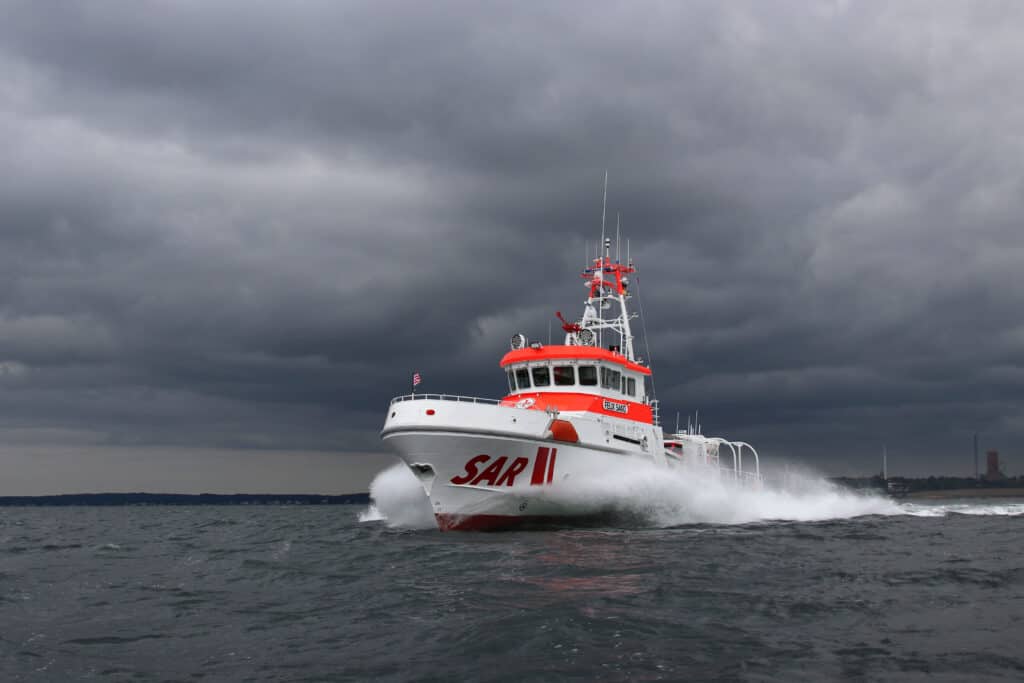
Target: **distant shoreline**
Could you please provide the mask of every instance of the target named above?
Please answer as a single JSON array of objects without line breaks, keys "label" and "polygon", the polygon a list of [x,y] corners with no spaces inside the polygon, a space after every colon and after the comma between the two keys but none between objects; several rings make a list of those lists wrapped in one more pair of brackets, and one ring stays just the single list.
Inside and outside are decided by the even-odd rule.
[{"label": "distant shoreline", "polygon": [[129,506],[162,505],[329,505],[368,504],[370,499],[368,493],[343,494],[337,495],[302,494],[169,494],[136,492],[132,493],[109,493],[67,494],[43,496],[0,496],[0,507],[26,506]]},{"label": "distant shoreline", "polygon": [[1024,488],[994,488],[937,489],[917,491],[907,494],[907,498],[922,499],[980,498],[1024,498]]}]

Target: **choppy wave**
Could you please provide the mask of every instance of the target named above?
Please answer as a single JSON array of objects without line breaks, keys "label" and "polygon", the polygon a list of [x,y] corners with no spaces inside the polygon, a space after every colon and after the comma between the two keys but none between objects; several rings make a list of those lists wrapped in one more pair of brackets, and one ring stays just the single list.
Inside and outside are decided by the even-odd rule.
[{"label": "choppy wave", "polygon": [[[811,485],[776,488],[732,503],[709,486],[701,492],[644,479],[609,478],[629,509],[646,511],[650,519],[548,533],[457,535],[387,530],[384,521],[361,525],[356,519],[425,512],[425,500],[408,473],[398,467],[375,483],[378,508],[325,506],[6,508],[0,519],[0,608],[4,608],[0,681],[105,679],[318,680],[420,680],[426,670],[445,680],[835,680],[1021,680],[1020,603],[1024,580],[1018,549],[1024,539],[1020,502],[994,499],[900,502],[891,514]],[[870,516],[824,521],[668,526],[701,514],[706,519],[854,514],[868,510]],[[691,511],[683,513],[656,498],[679,492],[690,496]],[[593,500],[607,502],[606,488],[590,488]]]}]

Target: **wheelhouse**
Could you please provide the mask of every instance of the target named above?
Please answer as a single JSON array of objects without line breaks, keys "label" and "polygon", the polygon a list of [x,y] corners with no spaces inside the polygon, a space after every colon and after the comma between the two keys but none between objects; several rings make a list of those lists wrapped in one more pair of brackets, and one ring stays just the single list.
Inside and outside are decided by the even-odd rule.
[{"label": "wheelhouse", "polygon": [[650,374],[649,368],[638,364],[613,351],[591,347],[569,346],[538,346],[509,351],[501,361],[501,365],[506,371],[509,392],[502,403],[543,410],[553,408],[564,411],[599,413],[651,424],[653,417],[644,378]]},{"label": "wheelhouse", "polygon": [[641,403],[646,402],[646,393],[642,374],[610,364],[589,360],[558,360],[552,361],[540,360],[510,365],[506,368],[509,396],[524,392],[572,392],[591,393],[624,398]]}]

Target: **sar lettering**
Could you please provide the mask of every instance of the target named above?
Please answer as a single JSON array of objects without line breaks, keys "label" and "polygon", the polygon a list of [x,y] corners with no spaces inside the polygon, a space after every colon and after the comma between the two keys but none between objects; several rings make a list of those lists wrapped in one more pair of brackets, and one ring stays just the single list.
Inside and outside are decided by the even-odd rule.
[{"label": "sar lettering", "polygon": [[466,484],[476,478],[478,473],[477,465],[487,462],[491,457],[485,454],[481,454],[474,457],[467,462],[465,466],[465,474],[460,476],[453,477],[450,481],[454,484],[461,485]]},{"label": "sar lettering", "polygon": [[[450,482],[456,485],[514,486],[516,477],[527,469],[529,462],[529,458],[519,457],[512,459],[510,463],[508,456],[501,456],[491,461],[491,456],[484,454],[480,454],[470,459],[465,465],[463,474],[453,477]],[[481,472],[480,467],[489,462],[489,464]]]}]

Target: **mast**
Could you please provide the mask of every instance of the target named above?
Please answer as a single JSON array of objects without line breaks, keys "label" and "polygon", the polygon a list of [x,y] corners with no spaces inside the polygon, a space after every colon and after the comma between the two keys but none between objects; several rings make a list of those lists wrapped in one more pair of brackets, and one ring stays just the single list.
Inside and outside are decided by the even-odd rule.
[{"label": "mast", "polygon": [[[630,283],[628,276],[636,271],[628,257],[629,243],[627,239],[627,263],[621,262],[621,214],[617,212],[616,231],[616,252],[614,261],[611,253],[612,239],[607,233],[607,184],[608,174],[606,169],[603,189],[601,241],[597,246],[595,257],[584,269],[582,274],[590,293],[584,303],[584,312],[578,322],[569,323],[562,319],[566,345],[586,345],[606,349],[604,332],[608,330],[616,334],[620,343],[610,348],[630,361],[638,363],[634,351],[634,340],[630,320],[637,316],[628,312],[627,301],[631,296],[628,290]],[[604,310],[613,308],[618,303],[618,313],[605,318]]]},{"label": "mast", "polygon": [[[603,201],[602,208],[601,241],[598,246],[599,251],[598,254],[603,269],[603,257],[601,249],[606,248],[605,241],[605,225],[606,213],[607,191],[608,172],[606,168],[604,179]],[[598,312],[600,324],[597,335],[598,347],[603,349],[603,337],[602,333],[603,327],[603,298],[598,304]]]},{"label": "mast", "polygon": [[620,227],[621,220],[621,216],[620,212],[617,212],[616,239],[616,255],[615,259],[617,263],[620,262],[621,252]]},{"label": "mast", "polygon": [[[579,332],[588,328],[594,335],[597,346],[604,348],[604,331],[608,330],[617,334],[619,338],[618,352],[629,360],[636,362],[634,350],[634,337],[631,330],[631,319],[636,315],[629,312],[627,302],[630,297],[628,289],[630,283],[627,276],[636,270],[630,265],[612,261],[611,255],[611,237],[605,237],[603,244],[603,251],[590,267],[583,271],[582,276],[588,281],[589,295],[585,303],[584,315],[578,324],[580,329],[574,330],[567,328],[567,344],[579,343]],[[604,308],[612,308],[616,303],[619,311],[614,317],[604,318]]]}]

